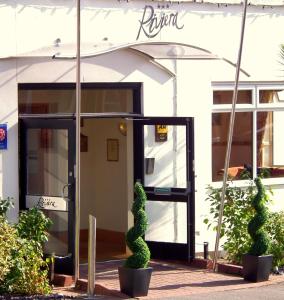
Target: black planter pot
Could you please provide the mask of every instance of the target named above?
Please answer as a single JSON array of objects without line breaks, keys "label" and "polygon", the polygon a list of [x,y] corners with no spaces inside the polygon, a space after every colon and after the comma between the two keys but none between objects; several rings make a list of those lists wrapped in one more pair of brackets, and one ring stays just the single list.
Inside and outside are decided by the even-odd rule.
[{"label": "black planter pot", "polygon": [[123,267],[118,267],[120,286],[120,288],[121,292],[131,297],[147,296],[152,272],[153,268],[149,267],[149,268],[134,269]]},{"label": "black planter pot", "polygon": [[71,254],[64,256],[54,256],[54,273],[70,275],[72,275],[74,274],[73,263],[73,258]]},{"label": "black planter pot", "polygon": [[246,255],[243,255],[243,276],[245,280],[255,282],[267,281],[272,268],[272,264],[273,256],[271,255],[256,256],[248,254],[244,254]]}]

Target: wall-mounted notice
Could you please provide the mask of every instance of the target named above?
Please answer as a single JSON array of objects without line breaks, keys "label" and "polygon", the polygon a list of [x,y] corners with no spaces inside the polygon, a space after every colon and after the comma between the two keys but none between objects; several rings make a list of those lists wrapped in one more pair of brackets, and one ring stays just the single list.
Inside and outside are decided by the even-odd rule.
[{"label": "wall-mounted notice", "polygon": [[0,150],[6,150],[7,148],[7,124],[0,124]]}]

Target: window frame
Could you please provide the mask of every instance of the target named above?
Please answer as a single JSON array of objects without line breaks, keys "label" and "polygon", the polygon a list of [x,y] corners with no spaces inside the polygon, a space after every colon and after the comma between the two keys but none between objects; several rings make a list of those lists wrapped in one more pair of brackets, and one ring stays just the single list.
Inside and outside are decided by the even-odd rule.
[{"label": "window frame", "polygon": [[[271,103],[263,104],[259,103],[259,94],[260,90],[278,90],[284,89],[284,83],[239,83],[238,90],[252,90],[252,104],[236,104],[236,112],[253,112],[252,121],[252,155],[253,153],[252,162],[253,178],[255,178],[257,174],[257,112],[278,111],[284,111],[284,103]],[[234,83],[212,83],[212,86],[211,117],[213,113],[231,112],[232,104],[213,104],[214,95],[214,91],[223,91],[234,90]],[[283,177],[271,178],[264,178],[262,182],[266,185],[274,185],[283,184],[284,175]],[[213,181],[212,174],[212,150],[211,153],[211,182],[213,186],[219,187],[222,183],[222,181]],[[234,180],[234,184],[237,186],[247,186],[250,182],[247,180]],[[212,148],[212,121],[211,123],[211,150]]]},{"label": "window frame", "polygon": [[256,87],[257,93],[257,107],[259,108],[268,109],[266,108],[282,109],[280,108],[284,109],[284,101],[281,103],[260,103],[259,98],[259,94],[260,90],[279,90],[283,89],[284,91],[284,86],[268,86],[270,85],[262,87],[263,86],[258,86]]}]

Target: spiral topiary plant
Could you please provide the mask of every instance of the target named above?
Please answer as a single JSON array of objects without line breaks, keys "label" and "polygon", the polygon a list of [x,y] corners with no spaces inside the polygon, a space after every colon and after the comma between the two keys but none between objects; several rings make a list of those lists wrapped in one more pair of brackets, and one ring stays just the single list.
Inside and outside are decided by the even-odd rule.
[{"label": "spiral topiary plant", "polygon": [[248,225],[248,232],[252,238],[253,242],[249,250],[249,254],[253,255],[258,256],[265,254],[269,246],[269,240],[267,234],[263,228],[264,224],[268,221],[268,210],[266,206],[267,199],[267,195],[264,187],[262,183],[260,178],[255,178],[255,182],[257,189],[257,193],[252,200],[252,205],[255,210],[256,214],[251,220]]},{"label": "spiral topiary plant", "polygon": [[126,261],[124,266],[130,268],[136,269],[141,268],[147,268],[150,258],[150,250],[145,242],[142,237],[145,234],[148,224],[147,216],[145,212],[145,205],[147,198],[143,187],[140,183],[136,182],[134,187],[136,196],[132,208],[132,212],[134,216],[134,227],[130,228],[126,235],[126,243],[129,248],[133,253]]}]

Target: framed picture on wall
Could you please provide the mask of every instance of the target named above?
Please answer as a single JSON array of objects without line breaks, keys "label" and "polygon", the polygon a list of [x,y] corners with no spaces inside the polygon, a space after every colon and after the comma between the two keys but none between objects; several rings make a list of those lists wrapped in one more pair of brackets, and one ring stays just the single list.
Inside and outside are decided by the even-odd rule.
[{"label": "framed picture on wall", "polygon": [[119,140],[117,139],[107,139],[107,161],[118,161],[119,159]]}]

